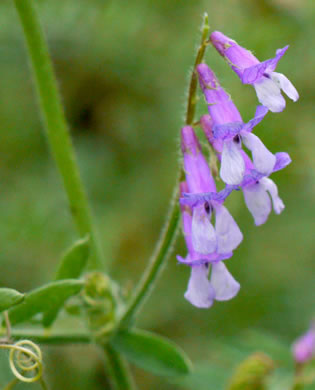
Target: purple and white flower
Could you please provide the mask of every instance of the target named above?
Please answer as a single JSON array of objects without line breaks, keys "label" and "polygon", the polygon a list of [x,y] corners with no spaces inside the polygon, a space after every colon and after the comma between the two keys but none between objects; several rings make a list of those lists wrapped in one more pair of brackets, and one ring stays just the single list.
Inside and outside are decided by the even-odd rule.
[{"label": "purple and white flower", "polygon": [[[273,204],[273,208],[276,214],[280,214],[284,208],[284,204],[278,194],[278,190],[276,184],[265,174],[260,173],[256,168],[255,165],[246,153],[240,149],[240,153],[244,162],[245,168],[243,180],[238,186],[227,186],[224,191],[232,191],[232,190],[240,187],[243,192],[246,205],[253,217],[256,225],[260,225],[265,223],[271,211]],[[213,134],[213,125],[211,117],[208,114],[201,117],[200,123],[209,141],[218,153],[218,158],[222,161],[222,147]],[[284,152],[275,153],[275,163],[271,172],[275,172],[284,168],[291,162],[290,156]],[[190,196],[190,204],[198,204],[199,200]],[[207,194],[204,194],[204,198],[207,199]],[[201,195],[198,196],[201,200]]]},{"label": "purple and white flower", "polygon": [[[192,219],[191,210],[187,205],[182,208],[182,215],[183,229],[188,252],[185,260],[181,256],[177,256],[178,262],[191,266],[191,275],[189,281],[187,290],[184,296],[190,303],[199,308],[210,308],[215,300],[222,301],[232,299],[238,293],[240,286],[238,282],[231,275],[222,261],[231,257],[233,253],[221,254],[216,252],[207,254],[198,253],[194,248],[192,241]],[[210,264],[211,266],[211,275],[209,281]],[[184,186],[186,183],[182,183]]]},{"label": "purple and white flower", "polygon": [[309,330],[303,335],[299,338],[297,339],[293,345],[292,350],[294,358],[297,363],[302,364],[306,363],[313,359],[315,356],[315,323],[313,323],[313,324]]},{"label": "purple and white flower", "polygon": [[282,74],[274,71],[279,61],[286,51],[289,46],[277,50],[275,57],[262,62],[259,61],[251,52],[237,44],[235,41],[229,38],[219,31],[216,31],[211,34],[210,39],[212,43],[217,50],[228,62],[231,67],[241,80],[243,84],[250,84],[254,86],[259,102],[273,112],[281,112],[285,107],[286,103],[281,93],[281,89],[292,101],[297,101],[299,97],[298,92],[290,81]]},{"label": "purple and white flower", "polygon": [[[185,259],[180,256],[176,256],[179,262],[192,267],[191,275],[185,297],[189,301],[197,307],[206,308],[210,307],[214,300],[227,300],[233,298],[239,290],[239,284],[235,281],[221,261],[232,257],[232,252],[240,243],[243,237],[234,219],[222,203],[229,192],[227,191],[223,194],[217,193],[215,183],[206,160],[202,153],[201,147],[192,127],[186,125],[182,130],[182,149],[184,157],[184,167],[186,175],[186,182],[181,185],[182,198],[180,200],[182,212],[183,229],[187,246],[188,253]],[[199,193],[209,193],[208,200],[201,200],[192,205],[189,196],[195,194],[198,198]],[[209,269],[209,264],[212,264],[210,280],[208,279]],[[212,224],[212,215],[215,215],[215,225]]]},{"label": "purple and white flower", "polygon": [[[261,225],[265,223],[270,213],[273,205],[273,209],[276,214],[280,214],[283,210],[285,206],[278,194],[278,189],[275,183],[268,177],[263,175],[256,171],[252,162],[245,152],[243,150],[242,152],[246,168],[244,179],[240,186],[243,192],[246,206],[252,215],[257,226]],[[280,153],[276,153],[276,163],[273,169],[274,172],[282,169],[290,163],[291,159],[287,153],[282,152]]]},{"label": "purple and white flower", "polygon": [[252,129],[264,118],[268,111],[267,107],[261,106],[257,107],[254,118],[247,123],[244,123],[240,114],[230,97],[220,85],[216,77],[210,68],[205,64],[200,64],[197,68],[200,84],[208,104],[208,110],[211,117],[211,124],[214,146],[221,154],[221,161],[220,176],[225,183],[231,185],[237,185],[241,183],[244,177],[246,168],[242,153],[242,143],[251,151],[255,168],[259,172],[265,175],[269,175],[272,171],[276,163],[276,156],[269,151],[258,137],[252,133]]}]

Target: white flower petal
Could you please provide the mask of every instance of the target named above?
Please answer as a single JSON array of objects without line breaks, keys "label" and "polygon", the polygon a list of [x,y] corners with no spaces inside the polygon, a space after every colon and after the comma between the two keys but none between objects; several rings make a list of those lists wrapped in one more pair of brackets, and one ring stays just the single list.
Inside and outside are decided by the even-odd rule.
[{"label": "white flower petal", "polygon": [[193,249],[197,252],[203,254],[210,254],[215,252],[217,246],[217,242],[215,230],[210,221],[210,216],[206,212],[203,205],[194,208],[193,212],[192,225],[192,229],[191,236]]},{"label": "white flower petal", "polygon": [[242,156],[240,146],[232,140],[230,141],[225,141],[224,143],[221,161],[220,176],[224,182],[228,184],[235,185],[239,184],[242,182],[245,170],[245,165],[244,160]]},{"label": "white flower petal", "polygon": [[271,179],[267,178],[262,178],[260,181],[261,185],[268,191],[272,199],[273,204],[273,208],[276,214],[280,214],[283,210],[285,207],[283,202],[279,196],[278,195],[278,190],[276,185]]},{"label": "white flower petal", "polygon": [[295,102],[299,99],[299,95],[296,89],[287,77],[280,73],[274,72],[272,72],[270,76],[271,76],[272,80],[276,82],[288,97]]},{"label": "white flower petal", "polygon": [[236,281],[227,269],[223,262],[212,264],[212,271],[211,275],[210,282],[215,292],[215,299],[219,301],[225,301],[231,299],[236,296],[240,288],[240,284]]},{"label": "white flower petal", "polygon": [[271,202],[270,198],[265,189],[260,183],[257,183],[252,186],[243,188],[244,197],[246,205],[253,217],[257,226],[265,223],[271,210]]},{"label": "white flower petal", "polygon": [[256,169],[259,172],[267,175],[271,173],[275,165],[276,161],[276,156],[269,151],[263,143],[257,136],[252,133],[245,132],[242,135],[243,142],[246,147],[252,152],[253,162]]},{"label": "white flower petal", "polygon": [[261,80],[253,84],[256,91],[259,102],[273,112],[280,112],[284,109],[286,104],[285,100],[281,94],[280,86],[274,81],[270,78],[264,77]]},{"label": "white flower petal", "polygon": [[221,254],[228,253],[232,251],[239,245],[243,238],[243,236],[238,226],[233,218],[229,212],[225,207],[220,205],[216,209],[216,219],[215,228],[217,237],[218,247],[217,252]]},{"label": "white flower petal", "polygon": [[184,295],[185,297],[190,303],[199,308],[208,308],[212,306],[214,300],[215,292],[208,279],[208,268],[204,264],[199,266],[192,267],[191,271],[191,275],[189,281],[187,290]]}]

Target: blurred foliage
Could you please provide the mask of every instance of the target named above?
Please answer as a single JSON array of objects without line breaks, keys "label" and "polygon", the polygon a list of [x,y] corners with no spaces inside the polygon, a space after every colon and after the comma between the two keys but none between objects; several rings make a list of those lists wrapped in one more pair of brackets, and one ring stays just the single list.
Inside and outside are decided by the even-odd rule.
[{"label": "blurred foliage", "polygon": [[[281,114],[269,114],[256,131],[272,151],[288,151],[294,162],[285,170],[273,175],[286,208],[281,216],[271,215],[266,224],[256,229],[240,194],[235,194],[226,202],[244,234],[244,240],[229,263],[229,268],[242,287],[238,296],[229,302],[216,304],[208,311],[194,309],[183,297],[190,270],[178,265],[174,255],[139,321],[140,325],[163,334],[178,343],[196,363],[196,373],[176,385],[135,369],[139,389],[222,389],[237,364],[251,353],[261,349],[280,363],[271,384],[275,390],[288,388],[292,366],[289,354],[291,341],[306,329],[314,310],[314,273],[312,266],[315,250],[314,231],[315,195],[315,127],[313,116],[315,85],[311,83],[315,61],[313,49],[315,6],[313,0],[186,0],[182,1],[66,0],[62,1],[38,0],[39,12],[46,32],[85,184],[91,201],[107,261],[114,277],[122,282],[127,293],[132,290],[145,266],[161,228],[176,175],[178,160],[178,136],[183,117],[188,72],[192,64],[202,13],[208,11],[211,29],[221,30],[254,52],[262,60],[272,57],[277,49],[289,43],[291,48],[279,64],[279,70],[288,76],[301,94],[298,103],[287,102],[287,109]],[[0,287],[11,287],[23,292],[49,281],[55,271],[60,254],[77,238],[67,207],[60,180],[46,144],[27,62],[21,30],[11,0],[2,0],[0,4],[0,176],[1,184],[0,207],[1,218]],[[54,348],[45,349],[46,373],[53,389],[108,389],[101,359],[92,347]],[[246,121],[253,115],[257,102],[254,90],[242,84],[213,48],[208,48],[207,60],[233,98]],[[0,353],[0,386],[10,379],[5,356]],[[175,252],[186,253],[182,238]],[[199,113],[205,113],[206,105],[200,104]],[[248,329],[260,329],[251,334]],[[21,389],[35,387],[19,385]]]}]

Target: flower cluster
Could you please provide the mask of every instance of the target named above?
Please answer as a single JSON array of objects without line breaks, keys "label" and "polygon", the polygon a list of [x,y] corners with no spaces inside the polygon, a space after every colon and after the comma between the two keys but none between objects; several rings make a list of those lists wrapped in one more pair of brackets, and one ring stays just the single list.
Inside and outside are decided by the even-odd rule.
[{"label": "flower cluster", "polygon": [[198,139],[192,126],[183,127],[181,133],[181,144],[186,180],[180,184],[180,202],[182,217],[183,231],[188,251],[186,258],[177,255],[178,262],[191,266],[191,275],[185,297],[189,301],[194,305],[201,308],[209,308],[215,300],[229,300],[238,293],[240,286],[225,267],[224,260],[232,257],[233,252],[242,241],[243,236],[234,219],[223,204],[226,198],[235,190],[242,190],[246,205],[253,217],[256,225],[265,223],[272,208],[278,215],[284,209],[284,205],[278,194],[277,185],[268,177],[274,172],[282,169],[291,162],[289,155],[283,152],[273,154],[253,132],[254,127],[260,123],[268,111],[279,112],[285,107],[285,101],[280,92],[280,88],[294,101],[298,99],[298,93],[290,82],[284,75],[274,72],[277,63],[288,47],[278,50],[275,58],[260,63],[250,52],[219,32],[212,32],[210,39],[217,51],[225,58],[244,84],[253,84],[260,102],[253,119],[245,123],[230,97],[220,85],[213,71],[204,63],[199,64],[196,69],[199,79],[199,83],[207,104],[209,114],[202,116],[199,122],[207,139],[215,151],[220,164],[220,177],[225,184],[225,188],[217,193],[216,185]]}]

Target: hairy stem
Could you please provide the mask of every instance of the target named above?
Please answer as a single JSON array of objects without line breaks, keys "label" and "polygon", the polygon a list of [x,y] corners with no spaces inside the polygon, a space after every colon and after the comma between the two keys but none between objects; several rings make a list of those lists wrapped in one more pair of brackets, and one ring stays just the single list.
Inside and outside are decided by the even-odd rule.
[{"label": "hairy stem", "polygon": [[192,125],[194,121],[194,118],[197,100],[197,83],[198,79],[196,71],[196,67],[202,62],[208,42],[209,25],[208,24],[208,15],[206,12],[204,15],[204,19],[202,27],[202,32],[201,43],[198,49],[190,80],[188,96],[186,115],[186,125]]},{"label": "hairy stem", "polygon": [[34,74],[35,85],[38,94],[39,102],[49,143],[60,173],[62,177],[73,219],[81,237],[90,235],[94,255],[91,256],[94,268],[101,268],[102,264],[102,254],[100,246],[97,241],[95,231],[93,227],[90,211],[86,195],[81,180],[69,131],[62,106],[59,92],[43,31],[40,24],[36,10],[31,0],[14,0],[15,5],[23,28],[32,69]]}]

